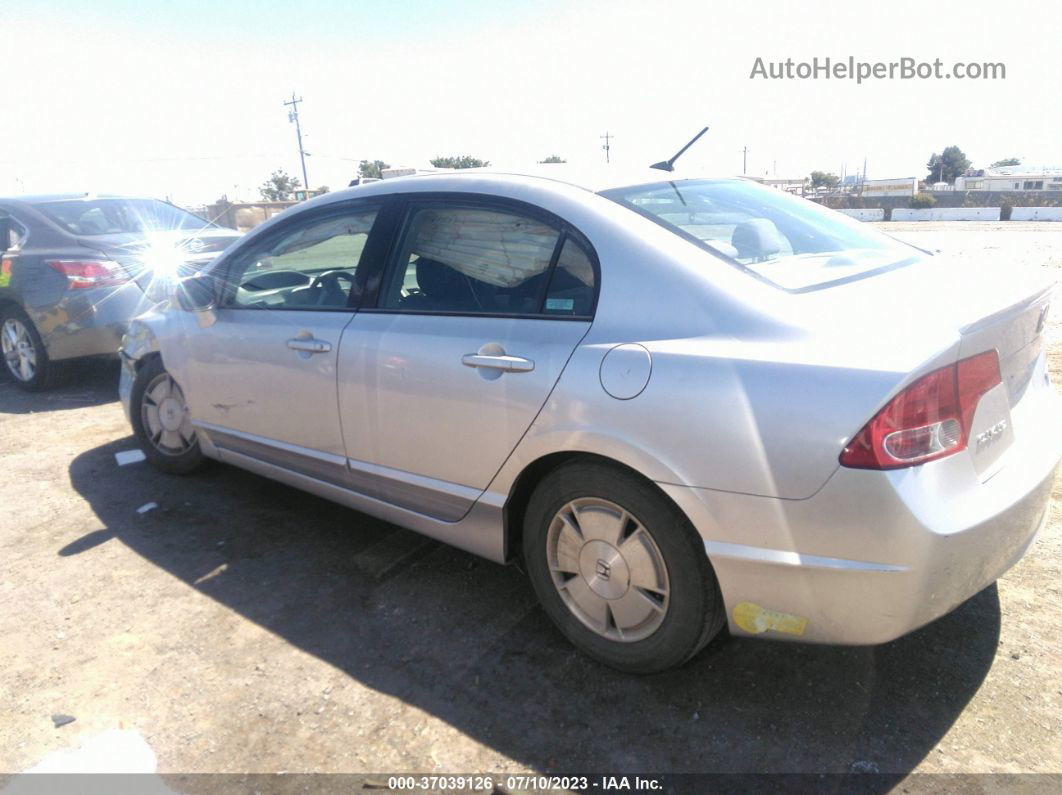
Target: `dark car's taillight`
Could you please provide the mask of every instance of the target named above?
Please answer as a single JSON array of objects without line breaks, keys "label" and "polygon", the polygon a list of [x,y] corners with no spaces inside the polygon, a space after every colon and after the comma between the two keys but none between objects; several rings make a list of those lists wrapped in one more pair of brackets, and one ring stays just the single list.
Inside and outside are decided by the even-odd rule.
[{"label": "dark car's taillight", "polygon": [[49,267],[66,276],[70,288],[86,288],[106,286],[116,286],[130,281],[130,276],[119,263],[108,260],[53,260],[46,263]]},{"label": "dark car's taillight", "polygon": [[913,383],[897,395],[866,424],[844,449],[839,462],[846,467],[870,469],[895,469],[931,461],[959,452],[967,447],[970,429],[976,407],[981,397],[1001,382],[998,353],[992,350],[929,373]]}]

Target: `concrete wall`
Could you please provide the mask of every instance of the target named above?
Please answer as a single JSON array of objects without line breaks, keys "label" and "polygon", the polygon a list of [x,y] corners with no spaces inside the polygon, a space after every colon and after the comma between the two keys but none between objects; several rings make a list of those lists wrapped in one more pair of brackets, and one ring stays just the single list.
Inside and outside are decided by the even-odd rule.
[{"label": "concrete wall", "polygon": [[856,208],[850,209],[842,208],[837,211],[861,221],[883,221],[885,216],[885,210],[882,208]]},{"label": "concrete wall", "polygon": [[1013,207],[1011,210],[1010,220],[1017,221],[1062,221],[1062,207]]},{"label": "concrete wall", "polygon": [[896,221],[994,221],[1000,220],[1000,208],[933,207],[935,208],[917,209],[897,208],[892,210],[891,220]]}]

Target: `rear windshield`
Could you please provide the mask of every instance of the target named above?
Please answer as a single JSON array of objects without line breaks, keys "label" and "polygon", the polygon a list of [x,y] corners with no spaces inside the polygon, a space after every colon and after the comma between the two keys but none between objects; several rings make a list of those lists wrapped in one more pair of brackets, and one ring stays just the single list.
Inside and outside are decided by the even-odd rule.
[{"label": "rear windshield", "polygon": [[922,256],[921,251],[884,235],[868,225],[785,192],[741,179],[667,181],[606,191],[602,195],[636,211],[754,275],[784,289],[796,291],[810,290],[914,262]]},{"label": "rear windshield", "polygon": [[168,203],[152,199],[81,199],[77,200],[45,202],[35,207],[64,229],[78,236],[87,236],[128,233],[142,233],[177,230],[200,230],[206,228],[215,228],[214,224]]}]

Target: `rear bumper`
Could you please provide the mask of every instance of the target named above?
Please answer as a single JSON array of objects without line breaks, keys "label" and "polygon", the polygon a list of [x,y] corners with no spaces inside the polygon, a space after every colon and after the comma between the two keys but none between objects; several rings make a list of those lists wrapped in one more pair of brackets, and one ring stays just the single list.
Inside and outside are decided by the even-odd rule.
[{"label": "rear bumper", "polygon": [[46,308],[32,308],[30,312],[46,346],[50,358],[57,360],[104,354],[115,355],[130,320],[150,307],[151,303],[135,283],[131,282],[116,288],[102,288],[68,291],[58,303]]},{"label": "rear bumper", "polygon": [[1046,520],[1052,486],[1062,452],[1062,404],[1045,388],[1035,397],[1039,405],[1023,406],[1023,416],[1039,420],[1037,428],[1018,429],[1022,443],[1008,451],[1006,465],[985,484],[979,480],[967,455],[961,454],[911,469],[881,472],[840,468],[817,494],[805,500],[772,499],[660,484],[697,526],[720,584],[732,633],[811,642],[860,645],[886,642],[935,620],[995,581],[1021,558]]}]

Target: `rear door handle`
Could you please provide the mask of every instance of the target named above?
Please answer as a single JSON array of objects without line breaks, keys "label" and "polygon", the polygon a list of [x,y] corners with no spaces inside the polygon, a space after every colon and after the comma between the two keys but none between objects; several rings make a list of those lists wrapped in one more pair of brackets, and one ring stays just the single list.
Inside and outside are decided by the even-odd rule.
[{"label": "rear door handle", "polygon": [[463,365],[475,368],[484,368],[500,370],[504,372],[532,372],[535,366],[533,361],[525,358],[507,355],[496,355],[474,354],[470,353],[463,356],[461,360]]},{"label": "rear door handle", "polygon": [[322,353],[331,351],[332,347],[329,342],[312,338],[295,338],[287,340],[287,347],[293,350],[312,354],[317,353]]}]

